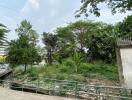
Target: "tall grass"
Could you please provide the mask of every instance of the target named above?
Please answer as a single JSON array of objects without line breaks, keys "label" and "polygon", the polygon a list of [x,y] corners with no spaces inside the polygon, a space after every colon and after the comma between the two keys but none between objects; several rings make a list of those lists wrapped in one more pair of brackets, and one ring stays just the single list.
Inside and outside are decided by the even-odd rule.
[{"label": "tall grass", "polygon": [[[82,63],[78,66],[78,70],[76,73],[75,65],[76,67],[76,63],[73,60],[69,59],[66,60],[61,64],[46,65],[44,66],[34,67],[28,68],[26,75],[30,77],[41,77],[39,76],[46,78],[52,78],[62,80],[68,80],[83,81],[83,82],[90,78],[95,79],[103,79],[112,81],[115,80],[113,81],[118,81],[118,73],[117,66],[113,64],[106,64],[102,62],[86,63]],[[16,69],[19,71],[22,71],[20,70]]]}]

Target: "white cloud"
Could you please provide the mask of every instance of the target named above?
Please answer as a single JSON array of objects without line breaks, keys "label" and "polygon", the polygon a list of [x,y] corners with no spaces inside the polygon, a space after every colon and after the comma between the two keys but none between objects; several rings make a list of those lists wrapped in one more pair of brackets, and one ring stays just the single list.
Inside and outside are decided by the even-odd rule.
[{"label": "white cloud", "polygon": [[[33,25],[35,25],[37,29],[41,34],[43,30],[44,31],[50,31],[56,28],[56,26],[60,26],[65,23],[81,19],[84,19],[84,17],[78,18],[80,19],[75,19],[74,14],[74,13],[78,8],[79,10],[80,4],[80,0],[73,0],[71,3],[71,0],[27,0],[27,1],[22,10],[21,11],[23,16],[19,16],[23,19],[25,18],[31,21]],[[124,19],[124,17],[128,15],[130,13],[123,14],[117,13],[117,14],[113,16],[111,13],[110,9],[106,8],[107,6],[105,4],[101,4],[103,5],[100,5],[101,11],[101,15],[100,17],[96,17],[92,15],[91,15],[86,19],[98,21],[102,21],[104,22],[113,24],[120,21]]]},{"label": "white cloud", "polygon": [[39,7],[39,0],[29,0],[29,3],[30,1],[33,6],[34,4],[34,7],[38,9]]},{"label": "white cloud", "polygon": [[38,10],[40,5],[40,0],[27,0],[27,1],[24,6],[21,10],[20,14],[23,15],[28,13],[32,10],[30,9],[34,10]]}]

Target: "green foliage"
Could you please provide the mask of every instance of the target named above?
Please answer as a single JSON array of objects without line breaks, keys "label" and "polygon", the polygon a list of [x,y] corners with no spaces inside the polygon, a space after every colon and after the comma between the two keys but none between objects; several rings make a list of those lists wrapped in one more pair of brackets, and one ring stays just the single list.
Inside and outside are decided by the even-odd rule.
[{"label": "green foliage", "polygon": [[38,72],[39,72],[37,68],[36,67],[32,67],[28,69],[27,74],[28,72],[28,77],[33,77],[37,78],[38,76]]},{"label": "green foliage", "polygon": [[15,76],[18,76],[22,74],[23,72],[22,68],[17,67],[17,69],[16,67],[13,73]]},{"label": "green foliage", "polygon": [[117,66],[110,64],[112,65],[108,64],[105,64],[101,62],[97,62],[93,63],[94,64],[90,63],[92,64],[82,63],[79,68],[79,73],[84,75],[86,77],[92,77],[92,74],[96,74],[100,77],[102,77],[102,76],[106,78],[106,79],[113,80],[118,80],[118,71]]},{"label": "green foliage", "polygon": [[128,38],[132,36],[132,15],[130,15],[126,17],[123,21],[124,22],[120,22],[114,27],[118,29],[116,29],[117,31],[118,37],[121,37],[126,38],[124,37]]},{"label": "green foliage", "polygon": [[23,22],[22,20],[20,27],[19,26],[16,30],[17,33],[18,31],[19,36],[17,40],[15,40],[11,41],[8,48],[7,49],[8,57],[7,55],[7,60],[10,64],[11,66],[15,67],[17,65],[24,65],[25,67],[25,73],[26,71],[27,65],[30,65],[28,64],[32,65],[37,63],[41,61],[40,56],[38,53],[36,46],[36,39],[38,38],[33,38],[34,35],[31,34],[35,34],[37,33],[33,30],[32,29],[31,24],[25,20]]},{"label": "green foliage", "polygon": [[[55,58],[54,59],[59,62],[62,63],[62,60],[67,58],[72,57],[78,59],[78,61],[75,60],[77,66],[79,63],[80,62],[90,62],[98,60],[101,60],[108,63],[114,63],[115,61],[115,40],[116,40],[115,36],[114,32],[115,34],[114,26],[100,22],[86,21],[88,20],[82,21],[81,20],[73,23],[71,23],[64,27],[57,28],[56,32],[56,36],[58,37],[57,43],[57,47],[54,51]],[[78,57],[76,55],[81,56],[77,58]],[[76,70],[77,72],[77,68],[76,66]]]},{"label": "green foliage", "polygon": [[72,70],[71,71],[69,66],[62,65],[59,69],[59,72],[62,73],[70,73]]},{"label": "green foliage", "polygon": [[[116,40],[118,37],[123,36],[131,35],[132,31],[131,30],[132,25],[131,22],[132,16],[128,16],[124,21],[119,23],[115,26],[108,24],[107,24],[100,22],[87,21],[87,20],[82,21],[78,21],[71,23],[64,27],[60,27],[56,29],[55,34],[47,33],[43,32],[43,42],[45,45],[44,51],[39,48],[36,48],[37,36],[36,32],[32,29],[32,25],[28,22],[27,21],[23,21],[16,31],[19,35],[18,39],[16,40],[11,41],[11,42],[8,49],[7,48],[8,54],[7,58],[10,64],[14,66],[24,64],[26,69],[27,64],[32,66],[32,65],[37,63],[41,60],[39,55],[38,52],[40,52],[44,54],[46,53],[45,59],[47,63],[47,65],[39,67],[40,68],[32,67],[28,69],[28,74],[25,74],[31,77],[42,76],[46,78],[54,78],[62,80],[70,80],[83,81],[87,81],[88,78],[93,79],[98,79],[102,76],[102,79],[111,80],[118,80],[118,74],[117,67],[114,63],[116,62],[116,56],[115,52]],[[19,69],[18,72],[19,74]]]},{"label": "green foliage", "polygon": [[92,64],[82,63],[81,63],[78,69],[78,73],[82,74],[87,77],[89,74],[89,72],[91,72],[93,68],[93,65]]},{"label": "green foliage", "polygon": [[73,66],[74,68],[76,64],[75,61],[74,61],[70,58],[68,59],[66,59],[63,63],[65,66],[73,68]]},{"label": "green foliage", "polygon": [[79,67],[81,62],[82,62],[81,54],[76,52],[75,52],[73,56],[73,58],[72,58],[75,63],[75,71],[78,72],[78,67]]},{"label": "green foliage", "polygon": [[23,35],[27,36],[28,40],[34,45],[36,44],[38,37],[38,35],[34,29],[33,31],[33,28],[30,22],[26,20],[23,20],[20,25],[21,26],[17,26],[19,27],[15,30],[18,34],[20,38],[22,35]]},{"label": "green foliage", "polygon": [[43,35],[43,40],[42,38],[44,45],[45,43],[45,48],[47,53],[46,56],[46,58],[45,59],[48,64],[52,64],[53,60],[54,60],[53,57],[54,56],[53,52],[55,51],[56,47],[57,38],[56,35],[55,35],[48,33],[44,32]]},{"label": "green foliage", "polygon": [[99,4],[101,3],[105,3],[108,7],[109,8],[110,8],[112,13],[115,14],[116,12],[120,12],[123,13],[121,12],[131,11],[132,9],[132,1],[130,0],[81,0],[82,5],[78,11],[75,13],[77,13],[76,17],[80,17],[80,15],[84,14],[87,18],[90,12],[91,13],[97,16],[100,16],[100,11]]},{"label": "green foliage", "polygon": [[25,74],[31,77],[36,77],[40,76],[46,78],[56,79],[63,80],[67,80],[76,81],[85,82],[89,79],[104,80],[108,80],[112,81],[110,80],[118,81],[118,70],[116,65],[108,64],[106,64],[102,62],[86,63],[81,63],[79,67],[78,65],[78,72],[76,73],[75,69],[70,66],[74,66],[74,63],[70,61],[65,61],[65,63],[61,64],[48,65],[41,67],[34,67],[28,68],[28,72],[29,73]]}]

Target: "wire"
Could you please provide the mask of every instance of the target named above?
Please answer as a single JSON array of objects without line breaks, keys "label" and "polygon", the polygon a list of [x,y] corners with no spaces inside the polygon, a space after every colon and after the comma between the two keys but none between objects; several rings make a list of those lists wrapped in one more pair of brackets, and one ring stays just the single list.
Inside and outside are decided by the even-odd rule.
[{"label": "wire", "polygon": [[[8,7],[4,5],[1,5],[0,3],[0,7],[5,8],[16,13],[17,14],[21,13],[20,12],[14,9]],[[32,17],[31,15],[32,18],[30,19],[35,19],[36,20],[33,15]]]},{"label": "wire", "polygon": [[1,5],[0,3],[0,7],[5,8],[12,11],[16,13],[19,13],[19,11],[17,11],[4,5]]}]

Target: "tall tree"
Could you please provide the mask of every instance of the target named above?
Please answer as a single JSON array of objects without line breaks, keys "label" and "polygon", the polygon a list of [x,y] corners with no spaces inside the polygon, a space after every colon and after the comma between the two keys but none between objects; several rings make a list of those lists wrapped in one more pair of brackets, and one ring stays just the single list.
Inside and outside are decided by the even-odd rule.
[{"label": "tall tree", "polygon": [[120,22],[114,27],[117,27],[117,32],[120,38],[121,37],[132,37],[132,15],[130,15],[126,17],[123,21],[124,22]]},{"label": "tall tree", "polygon": [[27,65],[30,65],[28,64],[32,65],[36,63],[40,62],[41,59],[39,58],[41,58],[38,53],[36,46],[36,41],[37,37],[34,38],[34,35],[31,34],[35,34],[36,37],[37,35],[36,31],[32,29],[32,25],[28,21],[24,20],[23,22],[22,20],[20,27],[17,28],[16,31],[19,35],[18,34],[18,39],[16,40],[11,41],[7,50],[8,53],[7,56],[8,54],[7,58],[8,62],[13,66],[20,65],[24,65],[25,67],[25,71],[26,73]]},{"label": "tall tree", "polygon": [[56,32],[55,32],[58,38],[57,43],[57,50],[55,54],[56,56],[55,55],[56,58],[55,59],[60,63],[62,63],[62,60],[67,58],[74,54],[74,52],[77,48],[76,49],[76,45],[73,32],[72,33],[69,27],[70,26],[65,26],[67,27],[60,27],[56,29]]},{"label": "tall tree", "polygon": [[114,26],[105,24],[104,25],[103,23],[99,25],[99,29],[97,30],[96,34],[91,34],[87,40],[87,44],[89,45],[87,45],[89,49],[88,52],[88,57],[90,61],[101,60],[108,63],[115,62],[115,42],[116,38],[115,40],[114,30]]},{"label": "tall tree", "polygon": [[[65,27],[57,29],[57,31],[56,32],[59,38],[59,42],[61,39],[61,42],[59,43],[66,45],[67,43],[69,44],[69,48],[71,48],[71,52],[73,50],[73,54],[69,53],[71,54],[68,56],[66,57],[74,56],[75,52],[81,53],[81,57],[87,61],[103,60],[104,61],[108,62],[112,61],[110,59],[114,58],[113,61],[115,60],[115,55],[114,51],[115,51],[114,47],[115,43],[114,34],[114,26],[106,24],[100,22],[84,21],[76,21],[78,22],[71,23]],[[61,48],[63,48],[63,51],[67,50],[67,48],[66,46]],[[61,53],[58,53],[58,55],[62,56]],[[66,53],[65,51],[63,55]],[[62,41],[63,39],[63,43]],[[73,46],[73,48],[71,47]],[[70,41],[72,42],[69,42]],[[74,47],[73,45],[74,44]]]},{"label": "tall tree", "polygon": [[53,60],[54,60],[53,57],[54,56],[53,52],[54,52],[56,48],[57,36],[56,35],[44,32],[43,34],[43,38],[42,38],[44,45],[45,43],[45,48],[47,52],[46,57],[46,61],[48,64],[52,64]]},{"label": "tall tree", "polygon": [[[98,27],[97,28],[98,24],[97,26],[98,23],[95,24],[94,22],[90,21],[83,21],[79,20],[81,21],[77,21],[73,23],[69,24],[70,31],[71,31],[73,35],[74,33],[74,38],[76,42],[76,44],[80,45],[79,46],[79,48],[82,52],[84,50],[82,49],[86,47],[86,42],[89,35],[96,33],[96,29],[97,31]],[[94,26],[94,30],[93,28]]]},{"label": "tall tree", "polygon": [[29,41],[34,45],[36,44],[38,37],[38,35],[34,29],[33,31],[33,28],[31,24],[31,23],[26,20],[23,20],[20,25],[21,26],[17,26],[19,27],[15,30],[18,34],[18,36],[26,35],[27,36]]},{"label": "tall tree", "polygon": [[78,18],[81,14],[85,14],[85,16],[88,16],[90,12],[91,13],[92,13],[97,16],[100,16],[100,8],[97,6],[101,3],[103,3],[107,4],[108,8],[110,8],[113,14],[115,14],[117,12],[122,12],[120,13],[128,11],[132,11],[132,0],[81,0],[82,5],[78,11],[77,12],[77,16]]}]

